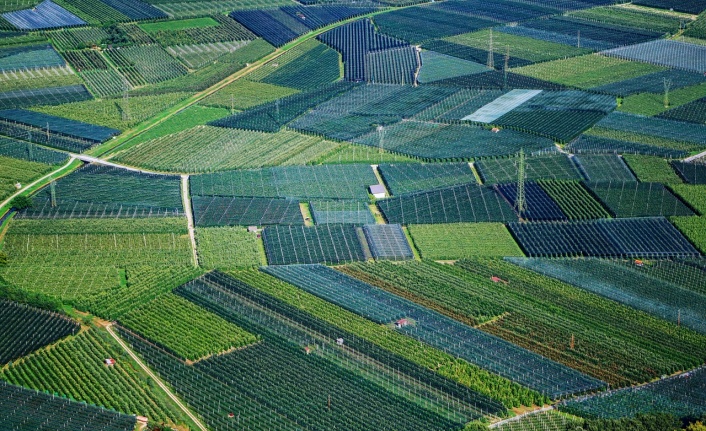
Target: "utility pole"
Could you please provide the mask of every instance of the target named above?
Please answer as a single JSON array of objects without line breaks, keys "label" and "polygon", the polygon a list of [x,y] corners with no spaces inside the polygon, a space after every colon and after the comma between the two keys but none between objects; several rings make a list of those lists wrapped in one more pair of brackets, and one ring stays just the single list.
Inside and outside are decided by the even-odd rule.
[{"label": "utility pole", "polygon": [[57,205],[56,194],[56,181],[51,181],[50,183],[50,187],[51,207],[56,209]]},{"label": "utility pole", "polygon": [[494,64],[493,45],[493,32],[492,27],[489,31],[489,46],[488,53],[487,66],[490,68],[494,68]]},{"label": "utility pole", "polygon": [[123,80],[123,85],[124,89],[123,94],[123,103],[122,116],[123,121],[130,121],[130,116],[129,93],[129,86],[128,82],[125,77]]},{"label": "utility pole", "polygon": [[577,47],[580,48],[581,46],[581,34],[579,29],[577,32]]},{"label": "utility pole", "polygon": [[380,124],[377,128],[379,141],[379,152],[381,155],[384,151],[384,137],[385,133],[384,126]]},{"label": "utility pole", "polygon": [[525,180],[526,176],[525,167],[525,154],[522,148],[519,153],[518,168],[517,190],[516,203],[516,207],[520,221],[523,221],[523,214],[526,210],[525,189]]}]

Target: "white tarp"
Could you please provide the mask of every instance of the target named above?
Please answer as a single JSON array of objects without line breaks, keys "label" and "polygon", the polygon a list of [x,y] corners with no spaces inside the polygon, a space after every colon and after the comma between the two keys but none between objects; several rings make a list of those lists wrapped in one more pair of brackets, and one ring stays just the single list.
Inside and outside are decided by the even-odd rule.
[{"label": "white tarp", "polygon": [[471,114],[462,118],[462,120],[486,123],[490,123],[521,105],[536,96],[542,92],[542,90],[534,90],[514,89],[496,99],[480,108]]}]

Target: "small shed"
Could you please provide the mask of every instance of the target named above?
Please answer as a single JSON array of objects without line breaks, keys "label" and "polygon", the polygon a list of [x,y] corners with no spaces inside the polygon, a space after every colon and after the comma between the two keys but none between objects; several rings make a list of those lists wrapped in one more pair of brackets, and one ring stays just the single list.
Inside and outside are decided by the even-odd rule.
[{"label": "small shed", "polygon": [[342,338],[337,338],[336,341],[337,345],[341,346],[344,345],[344,339]]},{"label": "small shed", "polygon": [[643,267],[644,266],[644,262],[641,260],[636,260],[635,259],[634,264],[639,267]]},{"label": "small shed", "polygon": [[20,189],[22,188],[22,184],[18,182],[18,183],[15,184],[15,188],[19,190]]},{"label": "small shed", "polygon": [[397,328],[401,328],[409,325],[409,321],[406,319],[401,319],[395,322],[395,327]]},{"label": "small shed", "polygon": [[257,233],[258,231],[258,227],[256,226],[248,226],[248,232],[253,233]]},{"label": "small shed", "polygon": [[377,199],[381,199],[387,197],[387,195],[385,187],[381,184],[376,184],[378,185],[371,185],[369,188],[371,194]]},{"label": "small shed", "polygon": [[108,358],[104,360],[105,365],[110,366],[111,366],[115,365],[116,361],[112,358]]}]

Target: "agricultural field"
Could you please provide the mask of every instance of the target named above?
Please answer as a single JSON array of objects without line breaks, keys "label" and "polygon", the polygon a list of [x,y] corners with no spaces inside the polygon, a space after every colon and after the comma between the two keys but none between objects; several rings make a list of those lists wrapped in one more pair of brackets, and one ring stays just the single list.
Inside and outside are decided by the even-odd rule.
[{"label": "agricultural field", "polygon": [[[87,330],[50,348],[34,353],[4,369],[0,374],[0,378],[10,383],[56,394],[127,414],[147,415],[158,421],[173,423],[181,422],[181,413],[172,402],[154,396],[145,376],[137,368],[105,331],[96,328]],[[109,368],[104,363],[105,358],[116,358],[116,364]],[[115,391],[104,391],[107,384]]]},{"label": "agricultural field", "polygon": [[442,0],[365,0],[357,2],[311,0],[0,0],[0,429],[192,430],[549,431],[677,431],[706,418],[702,393],[706,340],[706,0]]},{"label": "agricultural field", "polygon": [[522,252],[504,225],[499,223],[455,223],[453,224],[442,224],[412,225],[408,227],[412,240],[422,258],[433,260],[454,260],[478,256],[494,257],[517,256],[523,256]]},{"label": "agricultural field", "polygon": [[195,361],[218,354],[224,351],[237,349],[257,341],[257,337],[188,301],[182,297],[171,294],[165,294],[134,310],[124,315],[119,319],[119,323],[144,337],[151,340],[161,347],[186,360]]}]

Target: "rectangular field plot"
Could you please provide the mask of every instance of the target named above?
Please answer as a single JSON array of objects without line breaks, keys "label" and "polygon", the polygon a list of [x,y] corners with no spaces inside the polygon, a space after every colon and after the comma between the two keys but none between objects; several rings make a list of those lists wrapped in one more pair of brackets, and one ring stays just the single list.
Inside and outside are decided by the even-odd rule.
[{"label": "rectangular field plot", "polygon": [[[401,328],[401,332],[419,341],[444,350],[490,371],[539,391],[550,397],[554,397],[603,386],[601,382],[493,336],[471,327],[403,298],[321,265],[290,265],[292,266],[264,267],[262,270],[326,300],[379,323],[389,324],[403,317],[415,323]],[[522,370],[535,370],[531,373]]]},{"label": "rectangular field plot", "polygon": [[188,70],[177,60],[172,57],[163,49],[156,45],[147,45],[145,46],[131,46],[106,50],[106,55],[114,62],[118,69],[133,86],[138,86],[150,83],[154,84],[179,77],[187,74]]},{"label": "rectangular field plot", "polygon": [[636,132],[647,135],[695,144],[700,148],[706,146],[706,125],[700,125],[687,123],[683,122],[629,114],[618,112],[613,112],[598,123],[597,126],[601,128],[624,132]]},{"label": "rectangular field plot", "polygon": [[662,183],[631,182],[613,182],[591,183],[587,184],[590,189],[606,206],[615,217],[638,217],[661,216],[691,216],[695,213],[679,199],[672,194]]},{"label": "rectangular field plot", "polygon": [[[318,136],[310,136],[287,130],[271,133],[199,125],[188,129],[149,140],[117,156],[116,160],[132,166],[136,166],[159,171],[196,173],[220,171],[230,169],[256,168],[286,164],[299,157],[305,158],[298,164],[304,164],[321,153],[326,153],[337,145]],[[222,116],[218,110],[213,113]]]},{"label": "rectangular field plot", "polygon": [[613,418],[633,417],[638,414],[665,413],[683,417],[696,417],[703,413],[703,406],[706,401],[706,368],[701,368],[656,382],[643,387],[635,388],[629,388],[564,403],[560,409],[569,413],[592,417]]},{"label": "rectangular field plot", "polygon": [[473,184],[459,186],[412,194],[378,201],[378,205],[386,220],[391,223],[410,224],[455,223],[462,222],[503,222],[517,220],[517,217],[510,205],[493,189]]},{"label": "rectangular field plot", "polygon": [[664,90],[664,79],[670,80],[672,84],[670,89],[673,90],[696,85],[706,82],[706,77],[701,74],[680,70],[669,69],[664,71],[652,73],[634,78],[623,80],[592,88],[593,91],[621,96],[627,96],[640,93],[662,93]]},{"label": "rectangular field plot", "polygon": [[436,39],[459,34],[471,32],[483,28],[488,28],[496,25],[496,22],[481,18],[467,16],[430,7],[422,6],[398,10],[391,13],[382,14],[375,17],[375,23],[382,33],[416,44],[432,39]]},{"label": "rectangular field plot", "polygon": [[220,173],[190,176],[190,181],[192,194],[204,196],[221,196],[313,198],[348,199],[368,200],[367,187],[378,182],[372,169],[369,165],[352,164],[343,165],[297,166],[240,171],[231,171]]},{"label": "rectangular field plot", "polygon": [[644,144],[637,142],[633,142],[590,135],[582,135],[564,148],[573,154],[636,154],[661,157],[669,159],[686,157],[689,153],[683,150],[666,148],[657,146]]},{"label": "rectangular field plot", "polygon": [[599,182],[605,181],[608,182],[624,182],[637,181],[635,177],[630,170],[621,157],[614,155],[602,155],[582,155],[571,158],[577,165],[580,170],[588,181]]},{"label": "rectangular field plot", "polygon": [[582,182],[574,181],[551,181],[544,180],[537,182],[541,187],[557,204],[565,215],[571,220],[591,219],[600,218],[609,218],[610,214],[596,199],[588,190]]},{"label": "rectangular field plot", "polygon": [[331,200],[327,201],[311,201],[310,205],[313,221],[317,224],[339,224],[343,223],[360,225],[365,224],[374,224],[375,220],[371,212],[367,202],[343,200]]},{"label": "rectangular field plot", "polygon": [[700,73],[706,73],[706,46],[702,46],[671,40],[656,40],[654,41],[603,51],[604,55],[628,59],[657,65],[670,67]]},{"label": "rectangular field plot", "polygon": [[0,300],[0,324],[3,328],[3,337],[0,341],[0,365],[4,365],[13,360],[19,358],[69,335],[75,335],[81,327],[78,323],[64,316],[10,301]]},{"label": "rectangular field plot", "polygon": [[677,174],[667,158],[645,155],[635,155],[625,154],[623,159],[640,182],[656,182],[673,185],[679,184],[683,182]]},{"label": "rectangular field plot", "polygon": [[196,69],[210,65],[220,57],[228,53],[231,53],[246,45],[248,41],[240,41],[223,42],[172,46],[166,48],[167,52],[181,60],[191,69]]},{"label": "rectangular field plot", "polygon": [[543,151],[554,147],[551,139],[507,129],[495,133],[483,127],[467,124],[445,124],[410,120],[383,127],[382,133],[376,130],[352,140],[357,143],[379,148],[382,138],[382,145],[385,150],[420,158],[429,161],[437,161],[465,159],[506,155],[510,153],[515,153],[522,149],[529,153]]},{"label": "rectangular field plot", "polygon": [[30,9],[21,10],[2,14],[2,17],[18,29],[25,30],[35,30],[62,27],[68,27],[87,24],[86,22],[50,0],[45,0],[36,6]]},{"label": "rectangular field plot", "polygon": [[490,4],[481,0],[474,0],[470,1],[452,1],[434,5],[429,8],[444,10],[465,15],[474,16],[485,18],[500,22],[513,22],[525,20],[555,13],[555,9],[527,3],[519,3],[501,0]]},{"label": "rectangular field plot", "polygon": [[18,214],[18,218],[50,219],[59,218],[122,218],[145,217],[173,217],[183,215],[179,177],[144,174],[116,168],[94,165],[88,165],[83,168],[57,181],[52,194],[52,187],[48,187],[41,191],[35,200],[34,205]]},{"label": "rectangular field plot", "polygon": [[681,178],[690,184],[706,184],[706,164],[700,163],[693,163],[674,161],[672,164]]},{"label": "rectangular field plot", "polygon": [[476,183],[475,176],[467,163],[422,164],[412,163],[402,163],[390,164],[387,163],[379,165],[379,171],[389,190],[395,195],[399,195],[445,187],[471,183]]},{"label": "rectangular field plot", "polygon": [[137,20],[161,18],[167,18],[167,14],[148,3],[138,0],[100,0],[104,3],[130,18],[132,20]]},{"label": "rectangular field plot", "polygon": [[414,255],[412,250],[400,225],[395,224],[391,225],[365,225],[362,229],[370,249],[372,256],[377,260],[393,260],[393,261],[414,259]]},{"label": "rectangular field plot", "polygon": [[551,260],[546,259],[515,259],[514,263],[568,283],[588,291],[646,312],[678,325],[681,325],[706,335],[706,297],[703,293],[681,288],[673,284],[642,274],[638,267],[632,268],[606,260],[592,259]]},{"label": "rectangular field plot", "polygon": [[614,46],[619,46],[649,41],[662,37],[662,33],[648,30],[592,21],[587,21],[569,17],[557,16],[549,19],[541,20],[535,20],[523,23],[524,27],[532,28],[556,33],[566,35],[575,36],[579,30],[582,38],[584,38],[610,43]]},{"label": "rectangular field plot", "polygon": [[706,254],[706,216],[696,217],[693,216],[689,217],[673,217],[671,220],[678,229],[704,254]]},{"label": "rectangular field plot", "polygon": [[0,108],[5,109],[22,108],[39,105],[58,105],[66,103],[85,101],[94,98],[84,85],[67,85],[69,86],[51,87],[47,87],[35,89],[30,89],[14,90],[0,93]]},{"label": "rectangular field plot", "polygon": [[699,124],[706,124],[706,97],[704,97],[666,111],[659,115],[659,117]]},{"label": "rectangular field plot", "polygon": [[19,124],[30,127],[36,128],[38,133],[45,133],[56,134],[95,143],[103,142],[120,133],[118,130],[100,126],[36,112],[23,110],[2,110],[0,113],[0,121],[9,125]]},{"label": "rectangular field plot", "polygon": [[[521,24],[516,26],[495,27],[498,31],[512,35],[535,39],[535,40],[549,42],[557,44],[568,45],[573,49],[579,44],[578,34],[563,34],[534,28],[524,27]],[[600,50],[612,48],[614,45],[609,42],[594,40],[585,37],[581,37],[580,42],[581,47],[588,50]]]},{"label": "rectangular field plot", "polygon": [[216,227],[212,228],[198,228],[196,234],[197,248],[200,266],[210,269],[255,268],[266,263],[262,244],[256,233],[249,232],[243,227]]},{"label": "rectangular field plot", "polygon": [[67,64],[60,55],[55,51],[51,45],[43,44],[37,44],[20,47],[15,47],[0,49],[0,72],[6,75],[14,71],[38,69],[42,69],[65,66]]},{"label": "rectangular field plot", "polygon": [[253,225],[258,226],[278,224],[286,224],[303,225],[304,223],[298,200],[278,198],[259,198],[212,196],[192,196],[192,202],[196,226],[248,226]]},{"label": "rectangular field plot", "polygon": [[263,237],[268,263],[274,265],[324,263],[333,264],[364,260],[365,257],[356,228],[352,225],[336,225],[331,224],[311,227],[299,226],[268,226],[263,231]]},{"label": "rectangular field plot", "polygon": [[[176,218],[130,220],[123,219],[43,220],[14,220],[5,236],[3,249],[12,257],[3,271],[11,271],[33,265],[37,267],[58,267],[63,266],[80,271],[85,267],[113,267],[113,272],[105,271],[105,277],[115,277],[112,281],[115,285],[119,284],[118,272],[113,265],[147,264],[192,265],[190,245],[185,219]],[[51,292],[52,286],[36,281],[38,288]],[[62,283],[64,277],[56,277],[56,273],[46,275],[56,278],[56,282]],[[88,277],[87,281],[91,282],[99,278]]]},{"label": "rectangular field plot", "polygon": [[43,392],[27,389],[0,381],[0,408],[4,413],[0,421],[0,426],[6,429],[15,429],[19,427],[28,427],[37,431],[69,431],[76,422],[86,425],[95,431],[133,431],[136,425],[135,416],[131,416],[48,394]]},{"label": "rectangular field plot", "polygon": [[[159,346],[183,359],[194,361],[232,349],[241,348],[257,341],[258,337],[207,311],[182,297],[169,293],[157,298],[145,305],[136,309],[120,318],[120,324],[138,333],[145,338],[154,342]],[[167,333],[164,328],[171,328]]]},{"label": "rectangular field plot", "polygon": [[676,11],[693,14],[698,14],[706,9],[706,0],[685,0],[678,3],[674,3],[669,0],[637,0],[633,3],[640,5],[663,9],[668,9],[672,8]]},{"label": "rectangular field plot", "polygon": [[[510,47],[509,51],[510,57],[508,64],[509,68],[537,62],[543,62],[591,53],[591,49],[583,48],[577,48],[575,43],[571,44],[557,43],[510,33],[506,29],[517,27],[495,27],[492,36],[494,52],[503,57],[496,57],[495,65],[499,66],[504,64],[504,55],[508,52],[506,47]],[[450,42],[457,44],[487,51],[490,45],[490,30],[482,30],[477,32],[460,35],[444,39]]]},{"label": "rectangular field plot", "polygon": [[513,256],[523,256],[522,252],[504,225],[500,223],[454,223],[452,224],[443,224],[409,225],[408,228],[414,244],[424,259],[441,260],[453,260],[478,256],[498,257]]},{"label": "rectangular field plot", "polygon": [[64,163],[68,160],[68,155],[65,153],[48,149],[44,147],[30,143],[7,138],[0,138],[0,156],[3,156],[51,165],[56,165]]},{"label": "rectangular field plot", "polygon": [[484,72],[489,70],[488,66],[475,62],[461,59],[432,51],[425,50],[421,52],[421,61],[422,63],[418,78],[419,82],[424,83],[429,83],[450,78]]},{"label": "rectangular field plot", "polygon": [[664,257],[699,257],[699,252],[664,218],[654,218],[611,219],[594,221],[558,222],[510,223],[509,227],[527,255],[534,257],[587,256],[602,257],[649,257],[653,258]]},{"label": "rectangular field plot", "polygon": [[[525,167],[526,171],[525,176],[526,180],[552,179],[557,180],[583,180],[581,173],[566,155],[557,154],[543,156],[531,157],[527,158]],[[506,158],[486,159],[475,163],[475,166],[479,173],[485,184],[492,184],[516,182],[518,177],[518,158]]]},{"label": "rectangular field plot", "polygon": [[22,160],[4,156],[0,156],[0,197],[4,199],[17,192],[16,185],[18,183],[25,185],[31,183],[32,181],[41,177],[45,174],[51,171],[50,165]]},{"label": "rectangular field plot", "polygon": [[531,65],[512,69],[511,72],[537,79],[554,82],[564,85],[582,88],[591,88],[605,85],[631,78],[662,71],[662,67],[630,61],[614,57],[609,57],[596,54],[582,56]]},{"label": "rectangular field plot", "polygon": [[520,213],[517,203],[517,184],[510,183],[496,186],[497,189],[515,209],[523,219],[536,221],[543,220],[565,220],[566,217],[561,209],[543,189],[540,185],[534,182],[526,182],[524,186],[526,195],[525,198],[526,209]]}]

